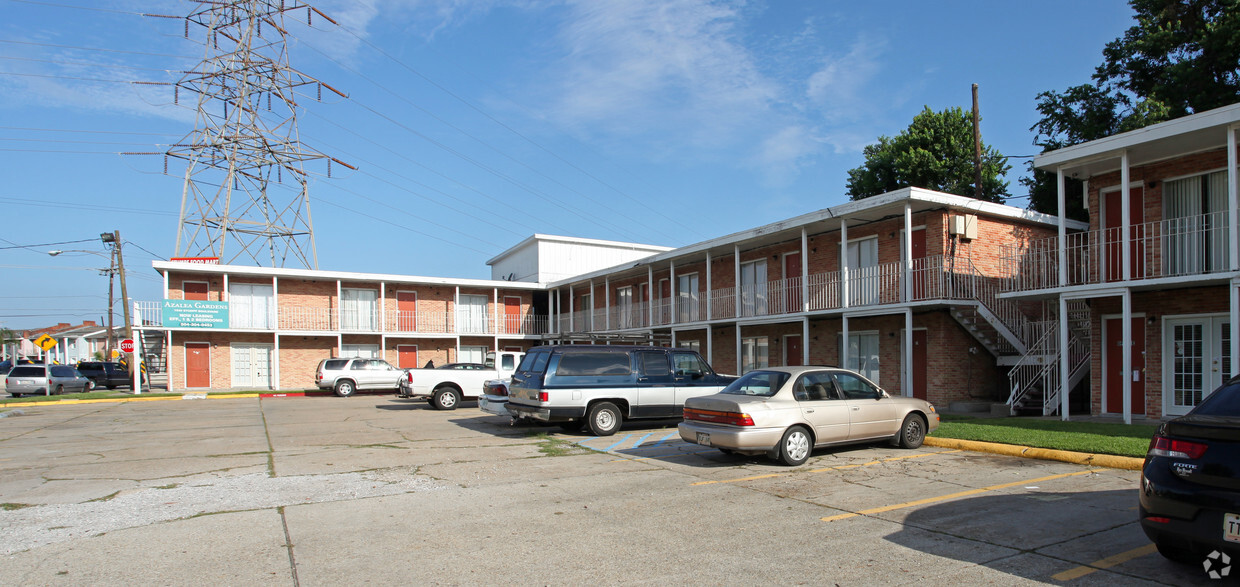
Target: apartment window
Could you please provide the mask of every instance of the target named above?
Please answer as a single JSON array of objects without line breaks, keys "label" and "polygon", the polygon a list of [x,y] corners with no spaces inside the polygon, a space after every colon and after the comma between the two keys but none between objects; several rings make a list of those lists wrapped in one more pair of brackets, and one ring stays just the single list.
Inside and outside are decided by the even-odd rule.
[{"label": "apartment window", "polygon": [[681,275],[677,277],[677,322],[688,322],[700,320],[699,295],[699,284],[698,273]]},{"label": "apartment window", "polygon": [[879,334],[875,332],[863,332],[859,333],[849,333],[849,341],[847,348],[846,367],[861,374],[872,381],[879,381],[880,362],[879,357]]},{"label": "apartment window", "polygon": [[849,279],[848,284],[850,305],[863,305],[877,303],[880,298],[882,285],[878,264],[878,240],[876,236],[848,242],[847,253],[847,264],[849,272]]},{"label": "apartment window", "polygon": [[632,286],[618,287],[616,293],[616,302],[618,322],[617,328],[630,328],[635,326],[633,306],[633,290]]},{"label": "apartment window", "polygon": [[378,294],[377,290],[367,289],[343,288],[341,292],[341,329],[356,331],[375,331],[377,323],[377,302]]},{"label": "apartment window", "polygon": [[460,295],[457,307],[457,316],[458,332],[479,334],[487,332],[487,295]]},{"label": "apartment window", "polygon": [[740,280],[742,309],[742,316],[755,316],[767,314],[767,268],[765,259],[741,264]]},{"label": "apartment window", "polygon": [[231,328],[246,328],[269,329],[274,328],[274,291],[272,285],[233,283],[229,285],[229,322]]},{"label": "apartment window", "polygon": [[767,337],[750,337],[742,339],[742,363],[741,374],[757,369],[765,368],[769,366],[768,355],[768,350],[769,346]]},{"label": "apartment window", "polygon": [[1227,172],[1216,172],[1207,174],[1164,182],[1163,199],[1165,224],[1164,235],[1166,251],[1163,261],[1165,275],[1186,275],[1227,270],[1229,261],[1227,222]]}]

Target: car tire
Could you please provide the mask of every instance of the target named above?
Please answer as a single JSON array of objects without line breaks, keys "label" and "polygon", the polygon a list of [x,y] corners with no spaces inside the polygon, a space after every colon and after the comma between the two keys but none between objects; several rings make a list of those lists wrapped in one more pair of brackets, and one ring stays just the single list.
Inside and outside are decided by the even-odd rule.
[{"label": "car tire", "polygon": [[913,414],[909,414],[904,420],[902,424],[896,440],[898,445],[902,448],[907,449],[912,449],[919,448],[923,444],[926,433],[926,423],[919,415]]},{"label": "car tire", "polygon": [[620,427],[623,421],[623,416],[615,404],[608,402],[601,402],[592,406],[588,412],[586,425],[595,436],[609,436],[614,434]]},{"label": "car tire", "polygon": [[12,398],[21,398],[23,394],[17,393],[12,393],[10,394]]},{"label": "car tire", "polygon": [[335,383],[334,390],[335,394],[340,397],[348,397],[353,395],[356,391],[356,384],[350,380],[340,380]]},{"label": "car tire", "polygon": [[784,464],[790,466],[798,466],[804,464],[812,453],[813,442],[807,429],[800,426],[793,426],[786,431],[780,441],[779,448],[779,460]]},{"label": "car tire", "polygon": [[61,384],[56,386],[54,393],[54,395],[62,395],[64,392],[64,388],[63,384]]},{"label": "car tire", "polygon": [[461,400],[460,395],[451,387],[444,386],[435,389],[431,398],[431,405],[440,410],[455,410]]}]

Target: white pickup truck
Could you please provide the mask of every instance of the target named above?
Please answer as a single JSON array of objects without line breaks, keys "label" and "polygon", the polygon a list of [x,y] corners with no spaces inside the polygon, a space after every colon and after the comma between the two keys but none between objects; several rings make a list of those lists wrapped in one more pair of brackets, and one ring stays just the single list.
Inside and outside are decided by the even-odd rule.
[{"label": "white pickup truck", "polygon": [[438,368],[407,369],[399,381],[398,396],[403,398],[426,397],[434,407],[441,410],[454,410],[463,399],[475,399],[482,393],[484,382],[493,379],[509,379],[525,353],[520,352],[504,351],[487,353],[485,364],[461,363],[448,364]]}]

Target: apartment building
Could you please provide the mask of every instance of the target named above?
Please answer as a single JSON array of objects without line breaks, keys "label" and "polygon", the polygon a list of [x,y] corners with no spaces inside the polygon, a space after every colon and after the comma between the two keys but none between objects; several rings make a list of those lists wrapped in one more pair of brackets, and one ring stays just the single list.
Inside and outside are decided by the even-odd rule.
[{"label": "apartment building", "polygon": [[1058,235],[1011,246],[1004,255],[1004,272],[1012,277],[1001,297],[1015,302],[1044,302],[1058,308],[1055,333],[1039,342],[1035,355],[1045,359],[1014,371],[1014,397],[1031,394],[1046,414],[1058,413],[1067,419],[1069,395],[1086,394],[1091,414],[1115,415],[1130,423],[1134,417],[1155,419],[1184,414],[1234,373],[1238,350],[1231,337],[1240,327],[1240,257],[1238,253],[1237,144],[1240,108],[1237,104],[1047,153],[1035,158],[1035,166],[1059,176],[1059,210],[1064,209],[1066,179],[1082,180],[1091,221],[1087,231],[1071,232],[1072,222],[1060,219]]}]

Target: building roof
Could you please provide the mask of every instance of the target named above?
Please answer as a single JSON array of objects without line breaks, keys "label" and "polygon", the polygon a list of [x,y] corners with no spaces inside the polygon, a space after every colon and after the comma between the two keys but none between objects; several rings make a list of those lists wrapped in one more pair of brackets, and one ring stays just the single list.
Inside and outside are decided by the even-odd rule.
[{"label": "building roof", "polygon": [[1061,167],[1069,177],[1083,179],[1120,169],[1120,155],[1127,151],[1130,166],[1141,165],[1194,153],[1218,149],[1226,146],[1228,132],[1232,125],[1240,123],[1240,103],[1227,106],[1056,150],[1034,157],[1034,167],[1053,173]]},{"label": "building roof", "polygon": [[486,265],[492,265],[524,249],[533,244],[541,242],[557,242],[576,245],[581,245],[648,252],[652,254],[672,250],[672,247],[615,241],[541,234],[536,233],[490,259],[486,261]]},{"label": "building roof", "polygon": [[382,282],[396,284],[411,284],[430,285],[518,289],[542,289],[538,283],[474,279],[433,277],[304,269],[280,268],[234,265],[217,265],[175,261],[157,261],[152,261],[152,267],[158,271],[172,270],[183,273],[220,274],[310,279],[320,280],[324,279],[354,282]]}]

